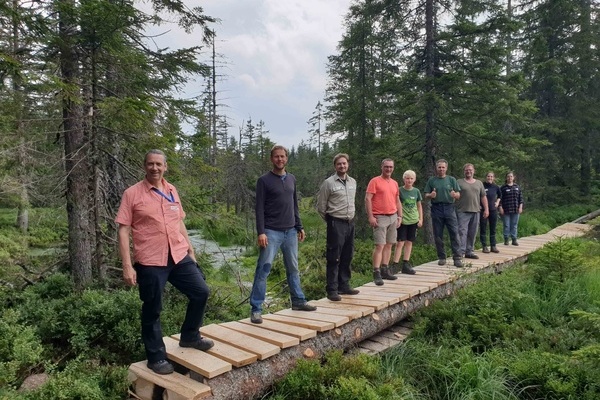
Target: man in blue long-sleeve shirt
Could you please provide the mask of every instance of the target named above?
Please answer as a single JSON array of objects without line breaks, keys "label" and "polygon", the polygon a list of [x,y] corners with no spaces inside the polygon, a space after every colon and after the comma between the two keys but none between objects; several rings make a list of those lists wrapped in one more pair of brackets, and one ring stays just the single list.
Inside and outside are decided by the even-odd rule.
[{"label": "man in blue long-sleeve shirt", "polygon": [[296,183],[294,175],[287,173],[285,169],[288,160],[287,149],[277,144],[271,151],[271,161],[273,165],[273,169],[260,177],[257,182],[256,189],[256,222],[258,237],[257,243],[260,249],[250,300],[251,308],[251,321],[258,324],[262,323],[262,307],[266,294],[266,282],[272,266],[273,260],[281,247],[293,310],[313,311],[317,308],[308,304],[301,288],[298,267],[298,240],[302,242],[306,236],[301,223],[296,192]]}]

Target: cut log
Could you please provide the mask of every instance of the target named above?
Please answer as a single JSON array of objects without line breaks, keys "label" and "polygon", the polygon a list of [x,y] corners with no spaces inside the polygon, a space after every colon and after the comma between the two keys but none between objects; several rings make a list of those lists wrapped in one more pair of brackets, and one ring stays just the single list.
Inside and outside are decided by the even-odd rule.
[{"label": "cut log", "polygon": [[165,389],[170,400],[178,397],[191,400],[197,400],[205,398],[211,395],[211,391],[210,387],[187,377],[176,372],[166,375],[160,375],[155,373],[146,366],[146,360],[132,364],[129,368],[129,380],[134,384],[137,396],[145,400],[152,400],[155,385]]}]

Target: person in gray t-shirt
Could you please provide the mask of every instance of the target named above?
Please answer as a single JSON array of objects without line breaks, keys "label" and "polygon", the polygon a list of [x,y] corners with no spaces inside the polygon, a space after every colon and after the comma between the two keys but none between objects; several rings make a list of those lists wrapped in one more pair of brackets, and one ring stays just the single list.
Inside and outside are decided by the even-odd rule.
[{"label": "person in gray t-shirt", "polygon": [[487,199],[484,186],[482,182],[474,178],[475,170],[473,164],[468,163],[463,166],[464,178],[457,180],[462,192],[460,198],[456,203],[456,208],[458,224],[459,242],[459,250],[460,254],[467,258],[476,259],[479,257],[474,253],[474,247],[475,239],[479,225],[480,215],[480,210],[483,209],[483,217],[487,218],[489,211]]}]

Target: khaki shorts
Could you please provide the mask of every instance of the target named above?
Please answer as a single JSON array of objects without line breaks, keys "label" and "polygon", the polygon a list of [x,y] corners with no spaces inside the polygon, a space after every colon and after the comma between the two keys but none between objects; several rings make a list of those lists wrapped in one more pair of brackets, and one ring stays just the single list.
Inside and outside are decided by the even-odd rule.
[{"label": "khaki shorts", "polygon": [[374,241],[376,245],[396,243],[397,235],[397,214],[393,214],[391,215],[375,215],[377,222],[377,227],[373,228],[374,237]]}]

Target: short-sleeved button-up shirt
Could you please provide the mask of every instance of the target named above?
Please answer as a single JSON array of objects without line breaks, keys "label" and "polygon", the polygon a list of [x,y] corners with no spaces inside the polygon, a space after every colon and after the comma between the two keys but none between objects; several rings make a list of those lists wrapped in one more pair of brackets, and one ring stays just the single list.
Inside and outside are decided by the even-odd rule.
[{"label": "short-sleeved button-up shirt", "polygon": [[166,266],[168,261],[169,248],[175,264],[179,262],[188,254],[189,246],[188,242],[181,232],[181,222],[185,216],[176,188],[163,179],[164,196],[156,190],[152,184],[145,179],[125,190],[115,221],[121,225],[131,226],[133,241],[135,262],[148,266]]}]

